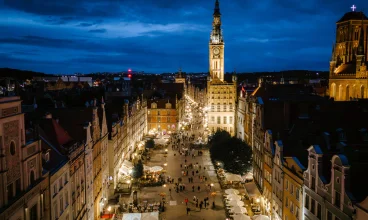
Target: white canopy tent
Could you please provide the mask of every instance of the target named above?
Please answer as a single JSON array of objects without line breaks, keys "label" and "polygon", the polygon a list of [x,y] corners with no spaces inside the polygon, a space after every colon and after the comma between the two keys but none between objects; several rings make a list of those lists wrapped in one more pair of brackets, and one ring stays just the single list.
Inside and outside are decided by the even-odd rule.
[{"label": "white canopy tent", "polygon": [[269,220],[271,219],[267,216],[263,215],[256,215],[251,218],[254,220]]},{"label": "white canopy tent", "polygon": [[239,193],[239,191],[235,189],[229,188],[231,189],[227,189],[226,188],[225,193],[231,195],[229,194],[234,194],[238,195]]},{"label": "white canopy tent", "polygon": [[237,214],[232,216],[234,220],[251,220],[250,216],[243,214]]},{"label": "white canopy tent", "polygon": [[153,172],[158,172],[163,170],[164,169],[160,166],[155,166],[151,167],[150,171]]},{"label": "white canopy tent", "polygon": [[226,203],[230,206],[236,207],[237,206],[243,206],[244,204],[244,202],[237,200],[230,200],[230,201]]},{"label": "white canopy tent", "polygon": [[243,182],[243,180],[241,176],[239,175],[228,173],[226,173],[225,176],[226,180],[232,182]]},{"label": "white canopy tent", "polygon": [[124,214],[122,220],[159,220],[159,212],[151,212],[147,213],[128,213]]},{"label": "white canopy tent", "polygon": [[229,194],[231,195],[228,195],[225,197],[229,200],[241,200],[241,196],[233,194]]},{"label": "white canopy tent", "polygon": [[246,208],[240,206],[236,206],[230,209],[231,211],[231,212],[235,213],[239,213],[244,214],[242,213],[247,213],[247,212]]}]

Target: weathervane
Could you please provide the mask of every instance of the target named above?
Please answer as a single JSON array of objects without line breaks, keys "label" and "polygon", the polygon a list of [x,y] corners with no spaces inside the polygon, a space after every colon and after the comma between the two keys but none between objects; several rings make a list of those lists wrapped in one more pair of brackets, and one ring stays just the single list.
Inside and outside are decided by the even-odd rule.
[{"label": "weathervane", "polygon": [[351,8],[353,12],[354,12],[356,8],[355,4],[354,6],[353,4]]}]

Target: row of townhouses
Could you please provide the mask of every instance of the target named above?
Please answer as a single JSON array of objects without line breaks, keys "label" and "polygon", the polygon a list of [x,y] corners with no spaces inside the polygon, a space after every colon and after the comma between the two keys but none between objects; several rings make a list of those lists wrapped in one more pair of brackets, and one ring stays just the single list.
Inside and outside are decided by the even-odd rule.
[{"label": "row of townhouses", "polygon": [[280,219],[291,220],[295,219],[326,220],[368,219],[368,197],[367,182],[364,174],[368,168],[368,163],[364,161],[368,153],[368,138],[367,127],[365,122],[368,118],[368,104],[364,100],[347,102],[339,102],[312,94],[310,87],[303,85],[279,85],[265,84],[260,80],[258,88],[248,94],[244,89],[240,93],[237,110],[237,136],[247,142],[253,152],[253,177],[259,191],[258,198],[260,202],[262,213],[273,219]]},{"label": "row of townhouses", "polygon": [[107,105],[103,99],[87,101],[84,107],[67,108],[59,107],[47,109],[38,109],[36,103],[32,113],[23,114],[20,97],[0,97],[0,148],[1,152],[0,163],[0,219],[25,219],[29,220],[44,219],[100,219],[104,212],[110,200],[115,198],[115,191],[120,179],[122,166],[125,161],[134,162],[138,159],[142,144],[142,138],[147,132],[147,101],[139,98],[132,103],[128,101]]}]

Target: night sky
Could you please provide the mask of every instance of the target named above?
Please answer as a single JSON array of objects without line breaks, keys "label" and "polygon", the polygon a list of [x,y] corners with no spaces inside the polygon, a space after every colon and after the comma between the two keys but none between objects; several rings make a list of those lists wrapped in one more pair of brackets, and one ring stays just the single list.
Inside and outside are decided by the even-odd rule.
[{"label": "night sky", "polygon": [[[165,72],[176,72],[180,67],[187,72],[208,72],[208,46],[212,22],[212,16],[215,0],[2,0],[0,4],[0,67],[6,67],[53,73],[69,73],[110,72],[132,70],[158,73]],[[353,2],[349,0],[263,0],[259,1],[243,0],[220,0],[225,47],[225,70],[229,72],[235,68],[237,72],[274,71],[295,69],[328,70],[329,60],[335,35],[335,22],[350,10],[351,5],[356,4],[357,11],[368,10],[368,1],[364,0]]]}]

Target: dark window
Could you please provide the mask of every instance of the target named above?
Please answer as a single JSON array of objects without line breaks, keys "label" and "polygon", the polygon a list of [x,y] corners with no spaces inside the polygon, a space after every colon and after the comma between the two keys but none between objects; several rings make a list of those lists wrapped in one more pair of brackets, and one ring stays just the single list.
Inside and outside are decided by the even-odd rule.
[{"label": "dark window", "polygon": [[34,185],[35,181],[35,175],[33,169],[30,173],[30,184],[33,185]]},{"label": "dark window", "polygon": [[37,205],[36,203],[30,210],[30,220],[38,220]]},{"label": "dark window", "polygon": [[318,202],[317,207],[317,218],[320,219],[321,219],[322,212],[321,207],[321,206]]},{"label": "dark window", "polygon": [[327,220],[332,220],[332,213],[328,211],[327,212]]},{"label": "dark window", "polygon": [[8,201],[10,201],[13,197],[14,193],[13,192],[13,183],[12,183],[8,185],[7,188]]},{"label": "dark window", "polygon": [[308,209],[309,209],[309,197],[307,194],[305,197],[305,208]]},{"label": "dark window", "polygon": [[15,142],[13,141],[11,141],[10,146],[10,153],[11,155],[15,155],[16,149]]},{"label": "dark window", "polygon": [[313,199],[311,199],[311,207],[310,211],[314,214],[315,214],[315,200]]},{"label": "dark window", "polygon": [[340,208],[340,193],[339,192],[335,191],[335,205]]},{"label": "dark window", "polygon": [[17,179],[15,183],[16,185],[16,194],[19,194],[21,191],[21,179],[19,179],[21,178]]},{"label": "dark window", "polygon": [[312,177],[311,185],[311,189],[314,190],[315,190],[316,180],[315,182],[315,177]]}]

